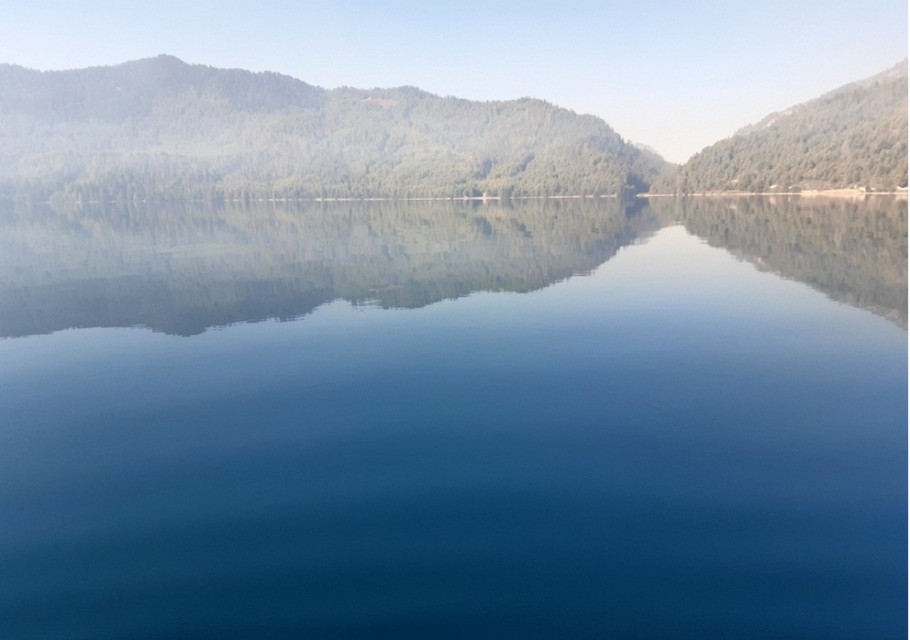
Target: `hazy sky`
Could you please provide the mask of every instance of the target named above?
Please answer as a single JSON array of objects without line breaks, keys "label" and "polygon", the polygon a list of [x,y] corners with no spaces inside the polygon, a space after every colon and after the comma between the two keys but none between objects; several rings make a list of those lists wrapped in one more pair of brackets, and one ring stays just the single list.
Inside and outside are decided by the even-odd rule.
[{"label": "hazy sky", "polygon": [[890,67],[907,56],[908,0],[624,1],[450,1],[421,0],[383,1],[179,0],[0,0],[0,60],[39,69],[61,69],[113,64],[168,52],[192,63],[280,72],[326,88],[346,85],[361,88],[413,85],[438,94],[485,100],[534,96],[579,112],[599,115],[625,138],[652,146],[668,159],[677,162],[763,116]]}]

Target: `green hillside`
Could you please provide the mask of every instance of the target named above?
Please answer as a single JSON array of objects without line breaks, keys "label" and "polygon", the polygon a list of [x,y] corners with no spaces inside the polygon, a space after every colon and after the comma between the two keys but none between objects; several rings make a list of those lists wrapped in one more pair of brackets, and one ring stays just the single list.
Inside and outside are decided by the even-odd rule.
[{"label": "green hillside", "polygon": [[908,95],[907,60],[886,71],[865,80],[844,86],[819,98],[774,114],[697,153],[675,173],[655,182],[651,191],[663,193],[691,193],[711,191],[782,192],[820,189],[859,188],[880,191],[890,191],[907,186],[908,166]]},{"label": "green hillside", "polygon": [[42,72],[0,64],[0,190],[24,200],[54,196],[83,201],[184,198],[221,199],[349,197],[438,197],[631,193],[644,191],[669,165],[658,156],[627,143],[603,121],[532,99],[498,102],[477,102],[433,95],[414,88],[325,90],[286,76],[189,65],[173,57],[163,56],[112,66],[69,71]]}]

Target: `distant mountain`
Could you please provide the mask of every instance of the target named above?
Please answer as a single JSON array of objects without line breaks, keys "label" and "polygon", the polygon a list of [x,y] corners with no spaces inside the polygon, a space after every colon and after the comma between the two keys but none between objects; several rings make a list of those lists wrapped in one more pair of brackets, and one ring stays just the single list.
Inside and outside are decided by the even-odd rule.
[{"label": "distant mountain", "polygon": [[262,198],[363,197],[597,194],[644,191],[669,165],[658,156],[627,143],[603,121],[532,99],[497,102],[478,102],[436,96],[412,87],[365,90],[347,88],[325,90],[284,75],[190,65],[168,55],[114,66],[67,71],[42,72],[0,64],[0,191],[23,198],[55,196],[75,200],[139,200],[169,198],[238,199]]},{"label": "distant mountain", "polygon": [[731,137],[708,147],[695,155],[673,174],[654,182],[651,191],[686,193],[710,191],[744,191],[753,192],[860,187],[887,192],[908,185],[908,74],[906,60],[890,69],[870,78],[841,87],[814,100],[768,116],[758,123],[744,128]]}]

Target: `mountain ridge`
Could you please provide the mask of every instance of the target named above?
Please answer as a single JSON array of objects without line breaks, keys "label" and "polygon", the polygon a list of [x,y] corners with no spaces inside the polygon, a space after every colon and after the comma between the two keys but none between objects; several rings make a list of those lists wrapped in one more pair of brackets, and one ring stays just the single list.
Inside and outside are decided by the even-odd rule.
[{"label": "mountain ridge", "polygon": [[538,99],[481,102],[438,96],[411,86],[383,89],[323,89],[286,75],[187,64],[174,56],[162,55],[113,66],[50,72],[0,65],[0,171],[0,184],[7,194],[35,194],[81,200],[142,200],[166,197],[214,198],[437,197],[590,194],[608,195],[640,192],[672,166],[657,155],[634,147],[597,116],[579,114]]},{"label": "mountain ridge", "polygon": [[0,63],[0,195],[27,200],[54,198],[75,201],[190,199],[214,200],[595,195],[633,195],[637,193],[776,192],[847,188],[893,190],[907,187],[907,62],[767,116],[704,149],[676,168],[653,149],[624,139],[601,118],[572,111],[537,98],[483,101],[436,95],[416,87],[325,89],[279,72],[215,68],[164,54],[117,64],[59,71],[41,71]]},{"label": "mountain ridge", "polygon": [[806,190],[855,188],[863,190],[890,191],[907,188],[907,59],[886,70],[829,91],[818,97],[767,115],[756,123],[743,126],[731,136],[709,146],[694,155],[674,173],[657,180],[651,192],[691,193],[720,191],[749,192],[797,192]]}]

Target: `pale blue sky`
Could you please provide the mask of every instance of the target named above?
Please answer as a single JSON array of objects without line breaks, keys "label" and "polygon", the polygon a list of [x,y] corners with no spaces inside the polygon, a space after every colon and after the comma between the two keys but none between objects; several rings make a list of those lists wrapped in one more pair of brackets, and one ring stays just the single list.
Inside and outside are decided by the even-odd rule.
[{"label": "pale blue sky", "polygon": [[538,97],[576,111],[600,116],[627,139],[651,145],[671,161],[682,161],[705,146],[766,115],[891,66],[907,56],[907,0],[862,0],[660,1],[596,2],[577,0],[510,2],[486,1],[437,2],[429,0],[323,2],[180,0],[0,0],[0,60],[39,69],[60,69],[112,64],[168,52],[194,64],[276,71],[328,88],[345,85],[363,88],[414,85],[438,94],[485,100]]}]

